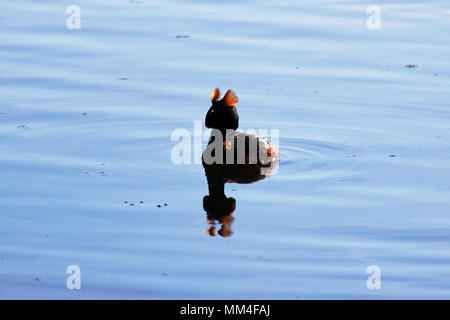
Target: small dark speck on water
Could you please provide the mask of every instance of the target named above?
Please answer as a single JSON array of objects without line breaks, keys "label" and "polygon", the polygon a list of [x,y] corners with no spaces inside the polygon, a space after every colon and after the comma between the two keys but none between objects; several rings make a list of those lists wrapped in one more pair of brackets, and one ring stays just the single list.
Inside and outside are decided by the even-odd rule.
[{"label": "small dark speck on water", "polygon": [[190,36],[188,35],[183,35],[179,34],[181,35],[176,35],[176,38],[190,38]]},{"label": "small dark speck on water", "polygon": [[414,64],[408,64],[404,66],[407,68],[417,68],[418,66]]},{"label": "small dark speck on water", "polygon": [[145,202],[141,201],[139,202],[142,204]]},{"label": "small dark speck on water", "polygon": [[125,204],[129,203],[127,202],[129,201],[124,201]]},{"label": "small dark speck on water", "polygon": [[158,208],[162,207],[159,203],[157,206]]},{"label": "small dark speck on water", "polygon": [[88,114],[85,112],[83,112],[83,115],[86,116]]},{"label": "small dark speck on water", "polygon": [[162,273],[163,276],[168,276],[170,275],[166,273]]},{"label": "small dark speck on water", "polygon": [[129,78],[125,77],[120,77],[117,79],[122,80],[129,80]]},{"label": "small dark speck on water", "polygon": [[391,155],[388,156],[390,157],[396,157],[396,155],[395,154],[391,154]]},{"label": "small dark speck on water", "polygon": [[37,282],[41,280],[39,278],[35,278],[36,283]]},{"label": "small dark speck on water", "polygon": [[168,206],[168,204],[166,203],[164,203],[164,206]]},{"label": "small dark speck on water", "polygon": [[25,125],[20,125],[16,127],[19,129],[29,129],[29,127]]},{"label": "small dark speck on water", "polygon": [[134,203],[130,203],[130,206],[134,206]]}]

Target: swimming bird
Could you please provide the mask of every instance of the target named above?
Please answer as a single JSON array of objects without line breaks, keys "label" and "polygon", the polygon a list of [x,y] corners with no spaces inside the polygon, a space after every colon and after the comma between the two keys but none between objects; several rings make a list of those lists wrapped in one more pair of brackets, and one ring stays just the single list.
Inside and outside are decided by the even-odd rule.
[{"label": "swimming bird", "polygon": [[211,94],[212,105],[205,116],[205,126],[212,129],[208,145],[203,154],[203,164],[208,184],[209,194],[203,197],[203,207],[207,214],[207,234],[215,237],[217,224],[221,226],[218,233],[223,237],[232,236],[231,226],[234,220],[234,212],[236,208],[236,199],[225,196],[225,184],[229,182],[243,184],[249,184],[267,178],[276,168],[279,158],[279,151],[266,139],[253,134],[237,131],[239,124],[239,117],[237,109],[238,98],[234,92],[229,90],[221,97],[220,91],[217,87]]},{"label": "swimming bird", "polygon": [[[222,98],[219,88],[215,88],[211,93],[211,102],[212,104],[205,117],[205,127],[213,129],[209,142],[208,148],[205,150],[203,158],[205,162],[205,155],[211,155],[210,159],[214,157],[218,146],[221,141],[223,148],[223,163],[240,164],[249,164],[270,165],[271,163],[279,161],[279,151],[266,138],[257,136],[257,135],[240,131],[236,131],[239,126],[239,115],[237,111],[237,104],[240,100],[232,90],[228,90]],[[222,158],[218,156],[215,160],[216,161]],[[215,145],[209,146],[215,142]]]}]

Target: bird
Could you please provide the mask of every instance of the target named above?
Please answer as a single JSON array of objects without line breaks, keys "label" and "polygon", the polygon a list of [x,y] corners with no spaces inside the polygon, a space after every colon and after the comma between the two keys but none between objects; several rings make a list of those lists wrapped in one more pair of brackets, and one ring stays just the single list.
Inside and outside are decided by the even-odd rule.
[{"label": "bird", "polygon": [[223,163],[240,164],[256,164],[264,166],[269,166],[275,162],[278,162],[280,154],[278,149],[266,138],[248,132],[236,131],[239,126],[239,115],[237,111],[237,104],[239,100],[237,96],[230,88],[222,98],[219,88],[214,88],[211,93],[211,102],[212,104],[205,117],[205,126],[212,130],[207,149],[205,150],[203,159],[205,162],[205,156],[209,156],[214,160],[220,162],[221,157],[214,158],[221,142],[223,150]]},{"label": "bird", "polygon": [[[237,109],[238,98],[232,90],[228,90],[222,98],[219,90],[215,88],[211,93],[211,106],[205,117],[205,127],[212,129],[208,145],[203,153],[202,160],[208,185],[209,194],[203,197],[203,207],[207,214],[207,235],[216,236],[216,227],[220,224],[219,236],[228,237],[233,234],[231,227],[235,219],[234,214],[236,207],[236,199],[225,196],[225,183],[250,184],[268,178],[276,169],[279,159],[279,150],[265,138],[260,137],[254,134],[236,131],[239,126],[239,116]],[[222,156],[218,155],[216,151],[221,152]]]}]

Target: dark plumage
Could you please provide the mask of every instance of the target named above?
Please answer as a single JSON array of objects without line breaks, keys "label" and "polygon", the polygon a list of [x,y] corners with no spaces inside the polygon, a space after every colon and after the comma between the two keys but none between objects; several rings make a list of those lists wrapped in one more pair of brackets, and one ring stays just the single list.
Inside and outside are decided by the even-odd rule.
[{"label": "dark plumage", "polygon": [[222,133],[223,137],[225,138],[226,129],[236,130],[239,125],[239,116],[236,109],[236,105],[238,101],[237,96],[230,90],[227,91],[224,97],[220,100],[220,92],[217,88],[212,91],[211,97],[212,105],[207,113],[205,120],[205,127],[213,129],[219,129]]}]

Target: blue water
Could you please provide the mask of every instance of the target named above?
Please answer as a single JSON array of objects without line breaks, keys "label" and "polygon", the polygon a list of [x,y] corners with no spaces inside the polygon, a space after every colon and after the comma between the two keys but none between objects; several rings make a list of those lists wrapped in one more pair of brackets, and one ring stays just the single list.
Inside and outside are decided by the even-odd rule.
[{"label": "blue water", "polygon": [[[450,37],[450,7],[447,1],[377,1],[381,9],[381,30],[367,29],[366,1],[218,1],[159,1],[79,0],[75,1],[3,1],[0,10],[0,298],[55,299],[137,298],[142,299],[259,299],[362,298],[450,298]],[[209,193],[202,164],[173,164],[171,133],[181,127],[193,133],[194,121],[203,119],[210,105],[209,92],[214,88],[233,89],[239,97],[240,128],[279,129],[281,160],[278,171],[269,178],[253,184],[226,184],[226,195],[236,199],[232,237],[208,236],[203,197]],[[81,290],[66,289],[66,267],[77,264],[81,270]],[[73,3],[81,8],[81,30],[68,30],[66,8]],[[366,268],[376,264],[381,270],[381,290],[368,290]]]}]

